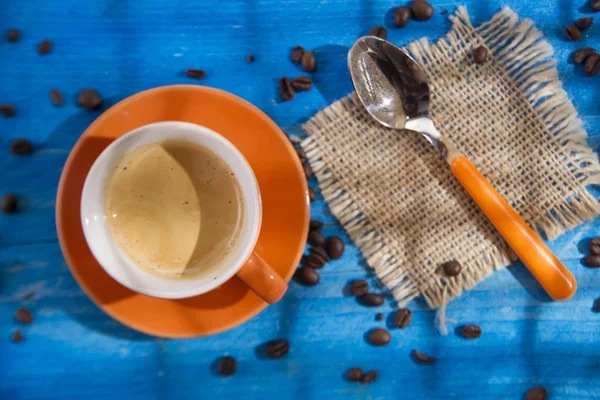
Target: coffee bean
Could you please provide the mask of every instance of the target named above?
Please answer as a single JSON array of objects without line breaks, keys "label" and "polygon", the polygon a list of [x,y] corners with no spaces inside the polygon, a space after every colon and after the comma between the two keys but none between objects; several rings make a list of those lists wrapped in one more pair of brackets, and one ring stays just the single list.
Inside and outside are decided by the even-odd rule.
[{"label": "coffee bean", "polygon": [[313,175],[313,172],[311,167],[310,164],[306,163],[302,165],[304,166],[303,167],[304,173],[307,180],[311,179]]},{"label": "coffee bean", "polygon": [[17,211],[17,199],[15,195],[11,193],[8,193],[4,195],[2,200],[4,213],[13,213]]},{"label": "coffee bean", "polygon": [[316,69],[316,60],[314,54],[310,51],[306,51],[302,56],[302,66],[305,71],[310,72],[314,72]]},{"label": "coffee bean", "polygon": [[350,292],[353,296],[361,296],[365,295],[368,291],[369,287],[368,282],[364,280],[356,280],[351,283]]},{"label": "coffee bean", "polygon": [[271,359],[278,359],[285,355],[289,350],[289,343],[285,340],[275,340],[270,342],[266,346],[266,356]]},{"label": "coffee bean", "polygon": [[28,309],[24,308],[19,308],[15,313],[15,317],[19,323],[23,324],[24,325],[28,325],[32,323],[33,322],[33,318],[32,314]]},{"label": "coffee bean", "polygon": [[316,220],[310,220],[309,225],[309,229],[312,230],[320,230],[323,226],[323,222]]},{"label": "coffee bean", "polygon": [[541,387],[536,387],[531,389],[526,393],[525,398],[527,400],[546,400],[547,398],[547,391],[545,388]]},{"label": "coffee bean", "polygon": [[52,48],[52,42],[49,40],[45,40],[41,42],[38,47],[38,52],[40,55],[44,55],[50,52]]},{"label": "coffee bean", "polygon": [[14,106],[9,104],[0,104],[0,114],[1,114],[5,117],[11,117],[15,115],[16,114],[16,110]]},{"label": "coffee bean", "polygon": [[565,30],[566,35],[569,40],[576,41],[580,39],[581,37],[581,33],[578,27],[574,25],[569,25]]},{"label": "coffee bean", "polygon": [[600,11],[600,0],[590,0],[590,4],[591,8],[595,11]]},{"label": "coffee bean", "polygon": [[199,69],[187,69],[186,72],[185,71],[187,77],[195,79],[201,79],[205,78],[206,74],[207,73],[203,70]]},{"label": "coffee bean", "polygon": [[220,375],[225,376],[230,376],[234,374],[236,370],[237,364],[236,360],[232,357],[231,356],[222,357],[219,363],[218,370],[218,371]]},{"label": "coffee bean", "polygon": [[19,329],[18,329],[14,331],[11,336],[11,341],[15,343],[18,343],[23,341],[24,339],[24,337],[21,330]]},{"label": "coffee bean", "polygon": [[351,368],[348,372],[348,380],[353,381],[351,382],[356,382],[361,380],[363,376],[363,372],[361,368],[355,367],[353,368]]},{"label": "coffee bean", "polygon": [[384,346],[390,343],[391,339],[390,333],[386,330],[382,328],[375,328],[370,331],[368,335],[368,339],[369,343],[375,346]]},{"label": "coffee bean", "polygon": [[336,260],[342,257],[345,247],[343,240],[337,236],[332,236],[328,238],[326,242],[325,247],[331,259]]},{"label": "coffee bean", "polygon": [[586,18],[581,18],[575,22],[575,24],[580,31],[583,31],[587,29],[594,23],[594,19],[589,17],[584,17]]},{"label": "coffee bean", "polygon": [[461,333],[464,338],[471,339],[479,338],[481,336],[482,332],[481,328],[478,325],[474,324],[469,324],[461,327]]},{"label": "coffee bean", "polygon": [[78,93],[78,105],[87,110],[94,110],[99,109],[102,105],[102,99],[100,95],[96,90],[92,89],[84,89]]},{"label": "coffee bean", "polygon": [[310,254],[318,255],[321,258],[326,262],[330,261],[329,255],[326,252],[322,247],[311,247],[310,251],[309,249]]},{"label": "coffee bean", "polygon": [[600,255],[591,254],[584,257],[583,262],[586,266],[593,268],[597,268],[600,267]]},{"label": "coffee bean", "polygon": [[281,97],[284,101],[288,101],[292,100],[295,96],[295,93],[290,81],[289,78],[285,77],[281,77],[279,83],[279,88]]},{"label": "coffee bean", "polygon": [[315,201],[317,198],[316,192],[315,192],[314,188],[310,187],[308,189],[309,199],[311,203]]},{"label": "coffee bean", "polygon": [[597,298],[594,302],[592,309],[592,311],[597,313],[600,312],[600,298]]},{"label": "coffee bean", "polygon": [[460,274],[462,268],[459,262],[455,260],[444,263],[442,266],[443,269],[445,274],[450,277],[454,277]]},{"label": "coffee bean", "polygon": [[406,26],[410,18],[411,14],[410,8],[405,6],[401,6],[403,7],[399,7],[395,10],[394,17],[394,22],[395,26],[400,28]]},{"label": "coffee bean", "polygon": [[380,26],[376,26],[369,31],[369,35],[379,37],[385,40],[386,39],[387,39],[388,34],[386,29],[384,27]]},{"label": "coffee bean", "polygon": [[10,147],[11,152],[16,155],[23,155],[31,153],[32,149],[32,144],[26,139],[17,139],[13,141],[12,140]]},{"label": "coffee bean", "polygon": [[9,29],[7,33],[7,41],[10,42],[15,42],[19,40],[20,36],[20,32],[16,29]]},{"label": "coffee bean", "polygon": [[373,307],[381,306],[384,302],[384,298],[382,295],[373,293],[368,293],[364,295],[363,295],[361,299],[364,304],[368,306]]},{"label": "coffee bean", "polygon": [[595,54],[588,56],[584,64],[584,71],[587,76],[595,76],[600,70],[600,55],[596,54]]},{"label": "coffee bean", "polygon": [[405,308],[401,308],[396,312],[395,317],[395,325],[400,328],[403,329],[405,328],[409,325],[412,320],[412,313],[409,309]]},{"label": "coffee bean", "polygon": [[600,255],[600,237],[595,237],[597,238],[593,238],[589,241],[588,248],[592,254],[596,255]]},{"label": "coffee bean", "polygon": [[484,64],[487,59],[488,52],[486,48],[483,46],[478,46],[473,52],[473,57],[475,64]]},{"label": "coffee bean", "polygon": [[369,384],[373,382],[377,379],[378,375],[378,371],[374,370],[372,371],[370,371],[363,375],[362,379],[361,380],[362,383]]},{"label": "coffee bean", "polygon": [[308,286],[314,286],[318,284],[320,280],[320,276],[317,271],[312,268],[308,267],[302,267],[297,270],[296,275],[297,280],[302,284]]},{"label": "coffee bean", "polygon": [[304,50],[302,46],[297,46],[292,49],[292,50],[290,58],[292,62],[297,64],[301,62],[304,54]]},{"label": "coffee bean", "polygon": [[434,10],[432,6],[427,1],[423,0],[414,0],[412,7],[412,14],[414,19],[418,21],[423,21],[428,20],[434,15]]},{"label": "coffee bean", "polygon": [[380,313],[376,314],[376,318],[375,316],[376,321],[380,321],[384,319],[385,317],[386,316],[382,313]]},{"label": "coffee bean", "polygon": [[434,364],[436,362],[436,358],[428,356],[415,349],[412,354],[414,358],[418,363],[428,365]]},{"label": "coffee bean", "polygon": [[309,232],[307,242],[308,240],[308,243],[314,246],[320,246],[325,243],[325,238],[323,234],[319,231],[318,230],[314,230]]},{"label": "coffee bean", "polygon": [[306,255],[303,266],[308,267],[309,267],[317,269],[321,268],[325,265],[325,261],[323,258],[316,254],[311,254],[307,256]]},{"label": "coffee bean", "polygon": [[306,162],[307,160],[306,154],[304,152],[301,148],[297,147],[295,147],[295,150],[298,156],[298,157],[302,163]]},{"label": "coffee bean", "polygon": [[60,91],[56,89],[52,89],[49,93],[50,98],[52,103],[56,106],[61,106],[63,103],[63,97]]},{"label": "coffee bean", "polygon": [[294,78],[292,81],[292,86],[294,90],[298,92],[303,91],[307,91],[311,89],[312,85],[312,81],[309,77],[305,76],[301,76]]},{"label": "coffee bean", "polygon": [[584,48],[577,50],[574,54],[574,61],[576,64],[580,64],[584,62],[587,58],[589,56],[597,53],[595,49],[590,47],[586,47],[588,48]]},{"label": "coffee bean", "polygon": [[250,54],[246,56],[246,61],[250,63],[254,62],[255,60],[254,56],[251,54]]}]

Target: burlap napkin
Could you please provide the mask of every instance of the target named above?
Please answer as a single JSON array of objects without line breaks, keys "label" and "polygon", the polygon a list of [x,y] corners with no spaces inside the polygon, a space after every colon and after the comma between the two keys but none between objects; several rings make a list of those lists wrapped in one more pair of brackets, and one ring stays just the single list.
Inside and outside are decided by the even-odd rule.
[{"label": "burlap napkin", "polygon": [[[551,239],[600,213],[600,205],[584,186],[600,183],[600,168],[597,157],[586,144],[586,134],[559,80],[551,47],[529,20],[522,21],[508,8],[477,28],[471,26],[466,9],[460,8],[452,18],[453,27],[448,35],[434,44],[425,39],[409,44],[408,50],[422,66],[428,78],[432,95],[431,117],[441,132],[451,138],[527,222]],[[302,142],[325,199],[380,280],[392,293],[400,306],[421,294],[430,307],[437,307],[515,259],[514,254],[452,175],[448,166],[419,134],[387,130],[371,119],[353,94],[325,108],[303,126],[309,137]],[[440,272],[440,264],[456,258],[463,266],[462,275],[447,279]],[[473,64],[472,51],[481,44],[489,50],[487,62],[481,66]]]}]

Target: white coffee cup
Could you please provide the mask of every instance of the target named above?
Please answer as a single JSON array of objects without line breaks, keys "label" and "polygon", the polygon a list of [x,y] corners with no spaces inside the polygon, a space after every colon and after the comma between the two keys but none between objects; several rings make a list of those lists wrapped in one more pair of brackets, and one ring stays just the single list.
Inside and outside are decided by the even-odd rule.
[{"label": "white coffee cup", "polygon": [[[212,130],[192,123],[174,121],[150,124],[136,129],[122,136],[110,144],[95,161],[86,178],[81,199],[81,218],[84,235],[92,253],[106,272],[118,282],[132,290],[153,297],[175,299],[191,297],[211,291],[236,275],[258,295],[271,304],[278,301],[285,292],[287,285],[283,279],[254,252],[260,229],[262,217],[262,209],[260,193],[256,178],[248,162],[237,148],[225,138]],[[125,154],[140,146],[167,140],[184,141],[200,145],[211,150],[229,165],[240,184],[245,206],[246,221],[233,250],[236,254],[233,261],[216,272],[216,276],[179,279],[169,279],[150,274],[137,266],[127,258],[112,238],[106,219],[104,206],[106,183],[116,165]]]}]

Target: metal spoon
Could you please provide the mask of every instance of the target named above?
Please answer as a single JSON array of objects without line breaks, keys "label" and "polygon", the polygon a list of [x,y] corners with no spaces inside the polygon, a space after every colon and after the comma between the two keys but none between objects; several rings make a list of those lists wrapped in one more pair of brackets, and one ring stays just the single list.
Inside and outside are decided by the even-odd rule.
[{"label": "metal spoon", "polygon": [[556,300],[567,300],[575,293],[577,284],[573,276],[550,250],[543,241],[518,215],[508,203],[491,185],[469,160],[458,152],[450,140],[442,136],[428,116],[430,93],[425,74],[418,65],[406,52],[389,42],[373,36],[359,38],[349,51],[348,64],[352,80],[358,97],[371,116],[382,125],[395,129],[406,129],[421,133],[450,165],[451,171],[480,208],[550,296]]}]

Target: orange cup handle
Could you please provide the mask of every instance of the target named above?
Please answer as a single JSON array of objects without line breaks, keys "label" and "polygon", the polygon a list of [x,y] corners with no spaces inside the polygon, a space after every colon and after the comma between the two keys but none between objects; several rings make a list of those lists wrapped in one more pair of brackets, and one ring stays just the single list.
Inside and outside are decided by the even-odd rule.
[{"label": "orange cup handle", "polygon": [[577,287],[575,279],[570,272],[551,251],[542,240],[520,217],[508,203],[492,186],[468,159],[463,156],[458,156],[450,162],[452,172],[484,213],[549,295],[554,300],[566,300],[573,296]]},{"label": "orange cup handle", "polygon": [[271,267],[259,256],[253,252],[246,262],[237,273],[236,276],[243,282],[257,295],[269,304],[273,304],[279,301],[283,296],[287,289],[287,284],[275,270]]}]

